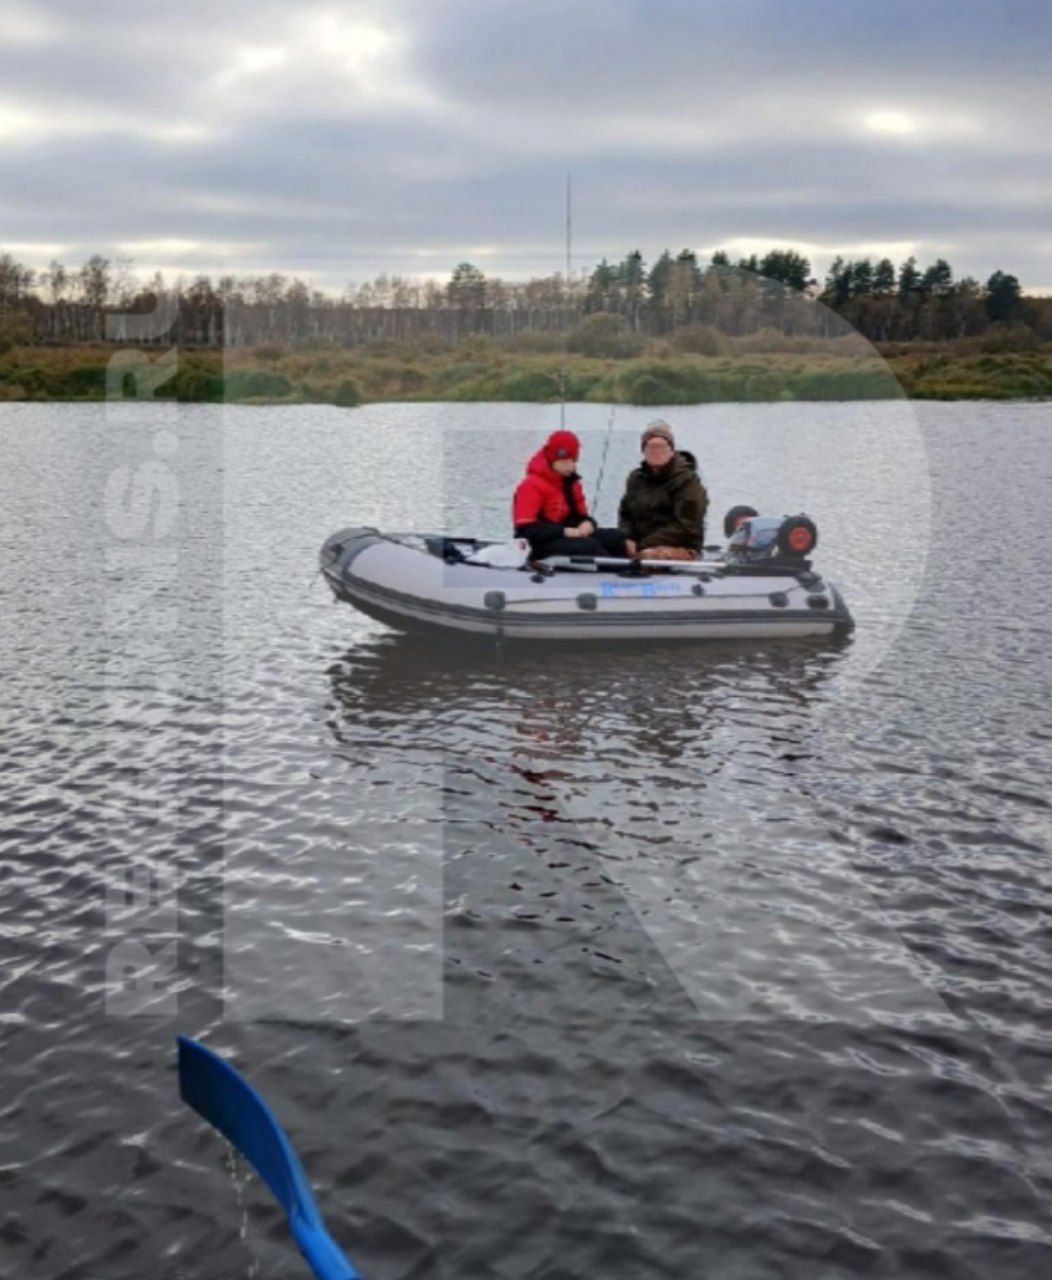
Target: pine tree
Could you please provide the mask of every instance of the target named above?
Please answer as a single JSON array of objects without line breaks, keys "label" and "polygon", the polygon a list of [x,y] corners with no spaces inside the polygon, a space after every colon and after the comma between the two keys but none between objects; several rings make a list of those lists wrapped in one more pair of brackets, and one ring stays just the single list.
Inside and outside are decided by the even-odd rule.
[{"label": "pine tree", "polygon": [[952,268],[944,259],[939,258],[925,270],[919,284],[920,291],[923,295],[939,298],[945,298],[952,292],[953,284]]},{"label": "pine tree", "polygon": [[891,260],[885,257],[878,262],[873,275],[872,290],[875,296],[884,297],[890,296],[894,292],[896,279],[894,266]]},{"label": "pine tree", "polygon": [[850,298],[851,291],[853,264],[846,261],[841,255],[837,255],[828,269],[821,299],[825,304],[835,309],[842,307]]},{"label": "pine tree", "polygon": [[1021,286],[1017,277],[997,270],[987,280],[985,288],[985,305],[986,313],[991,322],[1009,323],[1018,319],[1022,311]]},{"label": "pine tree", "polygon": [[666,287],[665,300],[671,315],[673,325],[683,324],[692,318],[698,298],[701,282],[701,274],[697,261],[696,255],[692,250],[683,248],[671,265]]},{"label": "pine tree", "polygon": [[811,265],[808,259],[791,249],[769,251],[759,264],[759,273],[765,278],[778,281],[802,292],[810,282]]},{"label": "pine tree", "polygon": [[900,265],[898,280],[898,294],[900,301],[904,301],[918,292],[920,281],[920,274],[917,268],[916,258],[911,255]]},{"label": "pine tree", "polygon": [[669,250],[665,249],[654,264],[649,273],[648,284],[651,300],[656,310],[665,305],[667,289],[672,271],[673,261]]},{"label": "pine tree", "polygon": [[480,308],[485,307],[486,295],[486,279],[482,270],[467,262],[461,262],[454,270],[446,289],[448,300],[451,306],[461,309]]},{"label": "pine tree", "polygon": [[868,295],[873,291],[874,269],[871,259],[865,258],[851,264],[850,285],[850,292],[852,296],[863,296]]},{"label": "pine tree", "polygon": [[639,311],[643,301],[646,275],[645,264],[640,250],[634,250],[628,254],[619,267],[618,274],[627,314],[632,328],[637,328]]}]

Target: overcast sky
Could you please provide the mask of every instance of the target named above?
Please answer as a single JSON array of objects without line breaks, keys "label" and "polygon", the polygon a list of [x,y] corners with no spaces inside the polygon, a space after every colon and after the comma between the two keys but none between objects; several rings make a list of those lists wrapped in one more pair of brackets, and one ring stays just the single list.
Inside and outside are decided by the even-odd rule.
[{"label": "overcast sky", "polygon": [[650,262],[663,247],[749,252],[775,246],[797,246],[822,270],[833,253],[949,258],[958,273],[986,277],[995,267],[1014,271],[1028,289],[1052,290],[1052,0],[388,0],[313,6],[250,0],[162,5],[106,0],[0,0],[0,247],[39,267],[55,256],[74,264],[93,252],[131,256],[138,270],[174,273],[287,271],[337,289],[381,271],[444,276],[463,258],[510,279],[548,273],[564,265],[564,175],[574,175],[574,264],[580,268],[639,247]]}]

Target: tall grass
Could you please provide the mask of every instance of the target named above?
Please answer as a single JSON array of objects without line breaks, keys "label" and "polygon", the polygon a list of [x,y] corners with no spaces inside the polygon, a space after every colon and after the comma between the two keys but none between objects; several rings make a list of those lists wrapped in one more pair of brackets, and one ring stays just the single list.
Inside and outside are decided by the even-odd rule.
[{"label": "tall grass", "polygon": [[[327,403],[347,408],[368,401],[602,401],[654,405],[750,401],[879,399],[900,395],[946,399],[1052,397],[1052,347],[1029,350],[986,350],[974,340],[884,347],[881,358],[858,339],[785,338],[770,331],[736,339],[706,331],[682,330],[666,339],[652,340],[640,354],[623,356],[569,351],[558,334],[524,334],[505,342],[477,336],[455,345],[428,337],[413,343],[385,340],[349,350],[319,343],[287,348],[272,346],[226,352],[197,349],[181,351],[176,374],[155,393],[160,397],[189,401],[264,403]],[[116,348],[85,346],[18,346],[0,357],[0,399],[92,400],[106,395],[106,367]],[[617,349],[625,334],[598,330],[590,336]],[[1012,345],[1018,336],[1006,331],[991,346]]]}]

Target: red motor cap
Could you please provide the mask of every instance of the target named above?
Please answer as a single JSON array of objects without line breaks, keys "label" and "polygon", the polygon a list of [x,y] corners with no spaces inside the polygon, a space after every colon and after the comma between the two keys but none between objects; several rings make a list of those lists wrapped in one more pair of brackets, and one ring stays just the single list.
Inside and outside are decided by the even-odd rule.
[{"label": "red motor cap", "polygon": [[778,532],[777,544],[780,554],[801,559],[813,552],[818,540],[818,530],[813,521],[803,514],[787,518],[782,524]]},{"label": "red motor cap", "polygon": [[810,549],[813,544],[813,537],[811,531],[805,526],[799,525],[794,527],[789,531],[787,541],[793,551],[804,553]]}]

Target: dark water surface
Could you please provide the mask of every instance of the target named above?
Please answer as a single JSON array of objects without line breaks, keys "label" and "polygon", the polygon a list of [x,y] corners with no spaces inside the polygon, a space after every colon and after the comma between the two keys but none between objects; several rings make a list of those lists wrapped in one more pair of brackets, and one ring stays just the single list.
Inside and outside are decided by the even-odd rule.
[{"label": "dark water surface", "polygon": [[[729,405],[668,412],[686,445],[698,451],[717,513],[743,499],[771,511],[808,509],[821,526],[819,565],[843,586],[860,626],[846,645],[513,650],[411,641],[332,603],[312,575],[323,536],[345,523],[499,531],[520,465],[559,410],[517,405],[135,409],[58,405],[0,406],[2,728],[0,1272],[34,1280],[213,1280],[306,1274],[267,1193],[177,1099],[172,1034],[183,1030],[231,1056],[269,1096],[309,1169],[329,1224],[369,1280],[421,1277],[832,1280],[849,1277],[1028,1278],[1052,1274],[1052,838],[1049,692],[1052,568],[1041,530],[1052,478],[1052,425],[1045,405]],[[600,505],[608,518],[648,411],[618,409]],[[586,440],[585,477],[594,492],[609,411],[593,406],[567,410]]]}]

